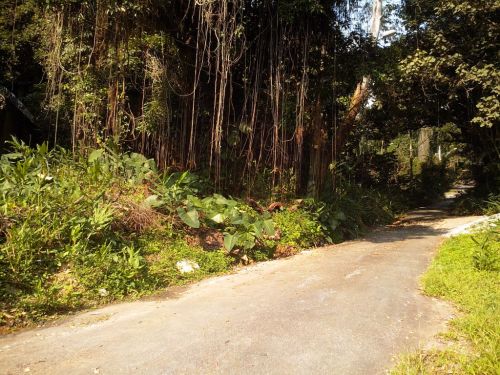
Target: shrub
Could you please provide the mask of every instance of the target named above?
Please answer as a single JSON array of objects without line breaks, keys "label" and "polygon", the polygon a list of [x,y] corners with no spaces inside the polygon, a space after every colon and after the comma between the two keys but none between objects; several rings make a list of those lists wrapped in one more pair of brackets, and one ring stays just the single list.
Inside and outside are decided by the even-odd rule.
[{"label": "shrub", "polygon": [[[472,255],[472,259],[475,269],[482,271],[500,271],[500,233],[497,229],[491,228],[490,230],[480,236],[471,236],[471,240],[475,243],[474,251]],[[500,221],[493,225],[497,228],[500,226]]]},{"label": "shrub", "polygon": [[280,244],[284,245],[288,245],[300,248],[307,248],[313,246],[317,246],[325,242],[326,240],[322,225],[319,221],[317,215],[316,215],[302,208],[292,209],[287,209],[277,213],[272,217],[281,234]]},{"label": "shrub", "polygon": [[224,247],[229,253],[234,249],[238,250],[241,256],[252,251],[256,245],[262,245],[265,236],[275,236],[275,226],[270,214],[267,212],[260,213],[249,206],[241,202],[234,199],[226,198],[218,194],[214,194],[203,199],[189,195],[181,207],[177,208],[179,218],[188,226],[192,228],[197,229],[203,226],[211,228],[216,228],[224,233]]},{"label": "shrub", "polygon": [[493,194],[495,193],[486,194],[483,190],[476,189],[459,197],[454,203],[452,211],[455,214],[461,215],[468,214],[474,214],[479,215],[483,214],[488,215],[492,215],[500,213],[500,194]]},{"label": "shrub", "polygon": [[[354,185],[346,185],[333,197],[321,201],[310,199],[296,201],[292,206],[272,214],[254,202],[252,206],[239,199],[206,193],[212,190],[204,180],[188,172],[161,175],[152,161],[139,154],[118,154],[107,148],[89,151],[88,156],[74,155],[62,149],[49,150],[46,144],[33,149],[14,140],[11,153],[3,155],[0,160],[0,324],[14,324],[130,296],[139,296],[163,287],[226,271],[235,262],[245,263],[292,255],[298,250],[357,236],[370,226],[390,221],[397,206],[382,193]],[[195,262],[199,267],[192,272],[182,274],[176,266],[179,261]],[[205,245],[202,234],[211,236],[210,252],[197,245]]]},{"label": "shrub", "polygon": [[[172,220],[176,205],[190,193],[198,192],[199,181],[188,173],[163,176],[159,175],[153,162],[138,154],[117,154],[107,149],[94,150],[86,157],[72,155],[62,149],[49,150],[46,143],[33,149],[14,140],[12,144],[13,152],[1,156],[0,164],[0,323],[15,324],[26,320],[42,318],[46,315],[75,309],[127,296],[148,293],[159,287],[191,278],[226,270],[233,260],[220,252],[205,252],[174,239]],[[182,258],[194,260],[200,264],[200,270],[190,277],[185,277],[178,272],[175,263]],[[154,254],[159,264],[149,261]],[[153,194],[154,190],[161,192],[161,196]],[[160,247],[155,249],[150,242]]]}]

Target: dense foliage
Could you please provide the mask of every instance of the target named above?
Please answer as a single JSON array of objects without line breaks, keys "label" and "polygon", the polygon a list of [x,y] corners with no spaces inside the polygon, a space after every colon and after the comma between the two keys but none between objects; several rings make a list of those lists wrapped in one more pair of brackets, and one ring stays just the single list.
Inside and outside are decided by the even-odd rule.
[{"label": "dense foliage", "polygon": [[[456,210],[483,210],[485,200],[490,211],[498,210],[499,183],[498,114],[498,2],[491,0],[410,0],[387,3],[380,17],[371,17],[371,33],[361,27],[370,19],[370,0],[148,0],[0,0],[0,114],[2,143],[17,134],[21,116],[12,98],[18,97],[34,115],[33,129],[24,129],[24,141],[1,147],[0,176],[0,299],[3,323],[11,323],[131,295],[137,295],[208,274],[227,271],[232,265],[290,255],[302,248],[354,238],[370,226],[390,222],[399,211],[439,199],[454,180],[478,184],[474,196],[465,198]],[[183,274],[178,262],[197,268]]]},{"label": "dense foliage", "polygon": [[[397,210],[387,197],[378,192],[366,189],[349,192],[328,203],[312,200],[295,200],[286,205],[276,203],[267,208],[252,200],[247,202],[213,193],[209,183],[189,173],[159,173],[154,162],[139,154],[118,154],[108,149],[95,149],[86,157],[73,158],[70,152],[58,148],[49,150],[46,143],[34,149],[14,140],[11,146],[12,152],[2,155],[0,162],[0,323],[11,325],[128,296],[139,296],[167,286],[181,283],[215,273],[228,271],[232,265],[292,255],[301,249],[354,237],[371,225],[390,221]],[[186,262],[194,267],[193,272],[183,272],[178,262]]]},{"label": "dense foliage", "polygon": [[491,192],[499,190],[500,163],[498,123],[500,119],[500,73],[498,61],[498,49],[500,30],[497,20],[500,13],[500,5],[497,1],[483,0],[474,1],[464,0],[453,0],[429,1],[407,0],[404,15],[408,29],[407,35],[402,39],[401,44],[405,49],[405,54],[399,60],[399,77],[400,82],[394,93],[398,108],[397,115],[406,114],[416,126],[435,124],[440,127],[445,126],[455,126],[454,139],[466,146],[461,152],[474,162],[472,168],[476,182]]},{"label": "dense foliage", "polygon": [[[347,21],[346,6],[350,1],[329,0],[291,1],[156,1],[144,2],[122,1],[39,1],[3,1],[0,25],[3,43],[0,57],[3,62],[0,74],[1,81],[30,103],[44,125],[50,142],[70,145],[75,149],[104,143],[125,149],[133,149],[154,158],[161,168],[206,170],[218,187],[235,192],[253,189],[258,177],[266,175],[262,189],[284,187],[291,175],[297,180],[292,190],[306,191],[309,182],[322,185],[329,161],[328,140],[333,134],[327,125],[345,109],[345,102],[357,75],[348,64],[332,64],[334,55],[343,60],[360,58],[360,47],[342,34],[342,24]],[[352,77],[346,81],[336,77]]]}]

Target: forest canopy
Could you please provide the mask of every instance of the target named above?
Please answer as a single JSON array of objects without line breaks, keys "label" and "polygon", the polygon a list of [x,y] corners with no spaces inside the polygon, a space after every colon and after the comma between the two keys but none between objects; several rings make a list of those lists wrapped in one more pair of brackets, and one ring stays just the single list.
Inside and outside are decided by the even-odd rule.
[{"label": "forest canopy", "polygon": [[[335,174],[347,175],[338,167],[352,159],[365,142],[388,144],[399,135],[425,127],[437,127],[475,163],[478,179],[494,185],[490,175],[497,173],[499,101],[498,44],[498,2],[493,0],[407,0],[399,2],[340,0],[198,0],[194,1],[58,0],[2,0],[0,22],[0,84],[16,94],[35,115],[44,140],[84,153],[104,145],[115,150],[136,151],[155,159],[161,170],[194,170],[212,180],[218,190],[241,194],[264,190],[282,193],[318,195],[337,186]],[[378,6],[380,12],[378,25],[375,12]]]}]

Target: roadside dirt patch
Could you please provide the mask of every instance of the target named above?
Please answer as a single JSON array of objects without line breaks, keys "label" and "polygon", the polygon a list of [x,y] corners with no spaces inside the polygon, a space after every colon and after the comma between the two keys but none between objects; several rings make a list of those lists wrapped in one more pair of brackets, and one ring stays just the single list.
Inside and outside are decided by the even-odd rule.
[{"label": "roadside dirt patch", "polygon": [[194,232],[186,238],[187,241],[190,246],[199,246],[206,250],[210,251],[217,250],[223,248],[224,244],[224,237],[222,233],[214,229],[206,228],[201,228]]}]

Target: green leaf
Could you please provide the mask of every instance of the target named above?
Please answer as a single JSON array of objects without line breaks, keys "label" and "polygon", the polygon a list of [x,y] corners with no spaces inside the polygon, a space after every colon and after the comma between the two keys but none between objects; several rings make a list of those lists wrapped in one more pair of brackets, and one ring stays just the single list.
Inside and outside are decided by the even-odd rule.
[{"label": "green leaf", "polygon": [[236,207],[238,204],[238,202],[232,199],[227,199],[226,202],[227,207],[232,209]]},{"label": "green leaf", "polygon": [[191,209],[187,211],[184,208],[180,207],[177,210],[179,216],[184,223],[189,226],[193,228],[199,228],[200,226],[199,215],[197,210],[195,209]]},{"label": "green leaf", "polygon": [[210,218],[210,220],[211,220],[219,224],[224,222],[225,219],[223,215],[219,213]]},{"label": "green leaf", "polygon": [[17,152],[13,152],[13,153],[4,154],[3,157],[10,160],[13,160],[22,158],[23,155],[21,153]]},{"label": "green leaf", "polygon": [[189,203],[190,204],[201,209],[204,205],[203,201],[199,198],[195,196],[191,195],[188,195],[187,198],[186,198]]},{"label": "green leaf", "polygon": [[178,185],[179,184],[188,176],[189,172],[190,171],[186,171],[182,173],[177,180]]},{"label": "green leaf", "polygon": [[249,250],[255,247],[256,243],[256,239],[254,235],[250,232],[245,232],[247,233],[241,233],[239,238],[238,239],[238,244],[244,249]]},{"label": "green leaf", "polygon": [[232,235],[234,234],[225,233],[224,236],[224,246],[227,251],[231,251],[237,243],[238,237],[236,234]]},{"label": "green leaf", "polygon": [[88,162],[91,163],[92,163],[101,158],[104,153],[104,149],[98,149],[91,152],[88,158]]},{"label": "green leaf", "polygon": [[230,224],[233,225],[240,225],[244,224],[244,222],[242,218],[240,217],[242,216],[234,216],[236,217],[231,217]]},{"label": "green leaf", "polygon": [[252,221],[250,216],[245,212],[244,211],[241,215],[242,225],[246,226],[250,225]]},{"label": "green leaf", "polygon": [[275,228],[274,223],[271,218],[263,221],[263,229],[266,235],[270,236],[274,236],[275,234]]},{"label": "green leaf", "polygon": [[256,237],[260,238],[262,237],[263,223],[262,221],[258,221],[254,223],[253,223],[251,227],[253,227],[255,234]]}]

